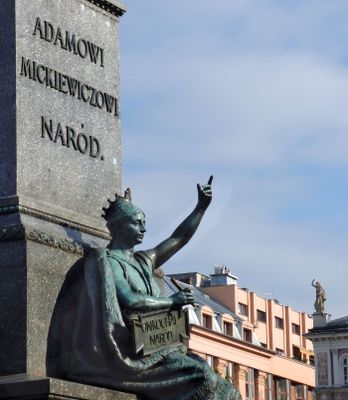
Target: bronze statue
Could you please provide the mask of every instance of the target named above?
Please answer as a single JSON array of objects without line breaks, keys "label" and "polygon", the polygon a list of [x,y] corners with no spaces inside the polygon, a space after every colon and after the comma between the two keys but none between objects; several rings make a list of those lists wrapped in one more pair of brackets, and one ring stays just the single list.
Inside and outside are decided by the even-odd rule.
[{"label": "bronze statue", "polygon": [[192,353],[188,353],[185,346],[167,346],[149,355],[143,356],[135,354],[132,346],[131,323],[138,313],[162,310],[174,310],[188,304],[193,304],[194,300],[191,290],[182,290],[169,297],[163,297],[153,277],[153,272],[178,251],[191,239],[212,199],[211,177],[206,185],[198,185],[198,202],[192,213],[182,222],[169,238],[150,250],[134,252],[134,247],[142,242],[145,231],[145,214],[131,203],[130,193],[128,189],[123,197],[117,196],[104,211],[104,216],[112,238],[107,248],[96,250],[84,260],[80,261],[69,271],[57,302],[51,324],[48,345],[47,365],[48,375],[55,377],[133,393],[145,400],[240,400],[239,392],[231,384],[214,373],[204,360]]},{"label": "bronze statue", "polygon": [[320,313],[323,314],[325,310],[324,304],[326,300],[326,295],[325,291],[321,285],[317,280],[315,284],[314,285],[315,279],[312,280],[312,285],[316,290],[316,299],[314,305],[314,306],[316,313]]}]

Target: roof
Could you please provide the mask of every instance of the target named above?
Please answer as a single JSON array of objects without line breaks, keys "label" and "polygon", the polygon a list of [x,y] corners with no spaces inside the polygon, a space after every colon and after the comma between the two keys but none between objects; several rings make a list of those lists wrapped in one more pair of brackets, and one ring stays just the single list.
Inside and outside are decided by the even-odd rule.
[{"label": "roof", "polygon": [[347,327],[348,329],[348,316],[346,316],[330,321],[327,325],[327,326],[334,327]]},{"label": "roof", "polygon": [[330,335],[335,334],[346,334],[348,331],[348,316],[347,316],[336,319],[335,319],[329,322],[325,325],[317,327],[315,327],[309,330],[309,336],[313,335],[318,336],[328,334]]},{"label": "roof", "polygon": [[[207,294],[203,293],[201,289],[192,285],[180,281],[180,285],[184,288],[190,288],[193,292],[196,303],[200,306],[207,306],[211,308],[216,314],[228,314],[232,316],[235,321],[244,321],[240,317],[229,309],[218,302],[214,300],[209,296]],[[171,283],[170,277],[166,276],[164,278],[164,292],[165,296],[169,296],[177,292],[178,290],[172,282]]]}]

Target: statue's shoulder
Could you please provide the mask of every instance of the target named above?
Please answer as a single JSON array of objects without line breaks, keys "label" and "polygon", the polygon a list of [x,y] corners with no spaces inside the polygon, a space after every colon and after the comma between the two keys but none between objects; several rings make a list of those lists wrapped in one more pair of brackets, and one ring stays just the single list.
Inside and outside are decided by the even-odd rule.
[{"label": "statue's shoulder", "polygon": [[153,270],[153,261],[151,257],[149,255],[147,251],[139,251],[135,253],[134,256],[137,260],[139,262],[149,268],[150,272],[151,271]]},{"label": "statue's shoulder", "polygon": [[85,262],[87,269],[91,269],[98,270],[103,273],[109,273],[113,272],[114,273],[119,270],[126,275],[126,263],[122,257],[113,252],[113,253],[107,248],[94,248],[87,257]]},{"label": "statue's shoulder", "polygon": [[99,266],[106,262],[108,257],[107,250],[106,248],[94,248],[85,256],[84,260],[85,268],[90,268],[94,267],[94,268]]},{"label": "statue's shoulder", "polygon": [[87,255],[85,257],[86,261],[88,259],[96,259],[107,256],[108,250],[109,249],[101,247],[99,248],[91,248]]}]

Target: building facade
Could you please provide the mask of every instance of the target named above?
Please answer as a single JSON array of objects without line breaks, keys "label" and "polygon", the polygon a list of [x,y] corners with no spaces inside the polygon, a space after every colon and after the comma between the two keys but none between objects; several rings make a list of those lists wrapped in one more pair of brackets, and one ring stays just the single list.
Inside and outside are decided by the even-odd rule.
[{"label": "building facade", "polygon": [[314,326],[307,335],[308,339],[312,340],[314,347],[315,356],[316,384],[316,400],[348,400],[348,316],[330,321],[329,314],[313,313]]},{"label": "building facade", "polygon": [[[224,267],[217,267],[214,274],[207,276],[196,272],[170,275],[185,285],[189,285],[195,292],[197,306],[189,309],[190,323],[190,339],[188,345],[189,349],[200,355],[222,376],[232,381],[240,390],[243,400],[312,400],[314,383],[314,355],[311,341],[304,336],[312,326],[312,317],[305,313],[296,311],[288,306],[280,305],[275,299],[266,299],[247,289],[238,287],[238,279]],[[169,277],[165,277],[165,291],[169,294],[176,289]]]}]

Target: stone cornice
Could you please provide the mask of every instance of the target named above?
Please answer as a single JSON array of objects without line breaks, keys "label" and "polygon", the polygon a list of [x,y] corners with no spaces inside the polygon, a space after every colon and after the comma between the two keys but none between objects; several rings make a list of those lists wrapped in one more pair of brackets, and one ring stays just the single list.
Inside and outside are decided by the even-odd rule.
[{"label": "stone cornice", "polygon": [[305,335],[307,339],[311,340],[313,342],[335,342],[339,341],[348,340],[348,333],[342,334],[337,334],[330,333],[326,334],[318,335],[311,334],[307,334]]},{"label": "stone cornice", "polygon": [[26,239],[48,246],[52,247],[72,253],[82,256],[86,253],[85,252],[82,246],[76,242],[70,239],[65,238],[57,237],[53,235],[42,231],[36,230],[31,230],[26,233]]},{"label": "stone cornice", "polygon": [[13,205],[0,206],[0,214],[12,214],[17,212],[52,223],[65,227],[68,227],[75,230],[107,240],[110,240],[110,236],[107,232],[97,229],[89,227],[85,225],[81,224],[56,216],[50,214],[42,211],[37,210],[17,204],[11,204]]},{"label": "stone cornice", "polygon": [[122,16],[126,11],[126,9],[124,5],[114,0],[86,0],[89,2],[109,13],[115,16]]},{"label": "stone cornice", "polygon": [[14,225],[0,230],[0,242],[5,242],[23,240],[28,240],[42,244],[47,246],[52,247],[82,256],[89,252],[89,248],[84,249],[81,244],[78,243],[69,238],[65,238],[56,236],[52,234],[34,229],[26,229],[21,225]]}]

